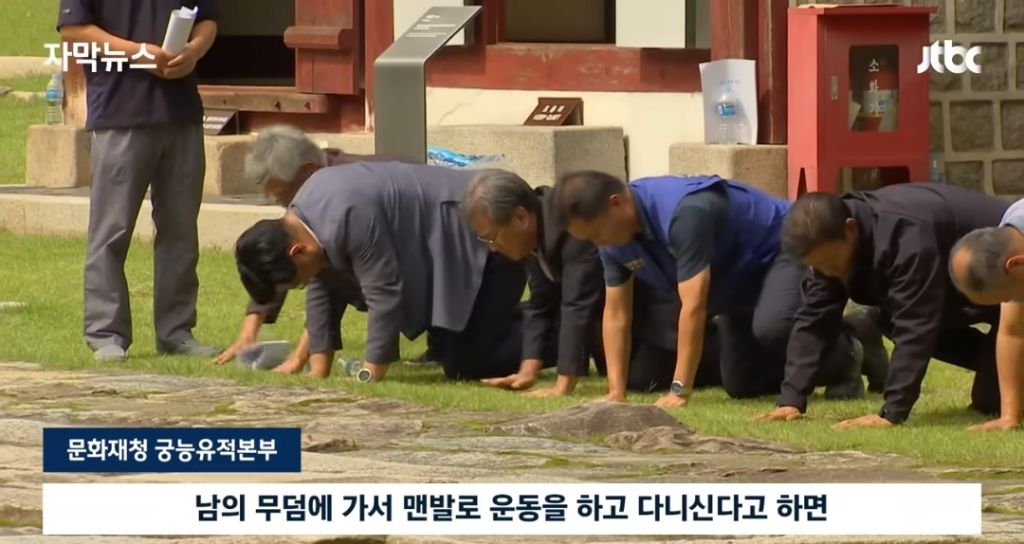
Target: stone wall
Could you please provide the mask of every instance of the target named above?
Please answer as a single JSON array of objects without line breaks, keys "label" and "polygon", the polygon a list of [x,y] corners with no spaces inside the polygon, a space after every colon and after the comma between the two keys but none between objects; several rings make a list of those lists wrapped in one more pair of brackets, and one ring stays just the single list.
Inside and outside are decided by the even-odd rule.
[{"label": "stone wall", "polygon": [[[966,47],[981,45],[982,52],[979,62],[982,67],[982,74],[931,74],[931,139],[933,152],[940,153],[946,164],[946,178],[948,182],[1008,197],[1024,196],[1024,0],[830,0],[836,4],[882,4],[931,5],[939,8],[931,23],[931,40],[950,39]],[[813,3],[807,0],[790,0],[790,6]]]}]

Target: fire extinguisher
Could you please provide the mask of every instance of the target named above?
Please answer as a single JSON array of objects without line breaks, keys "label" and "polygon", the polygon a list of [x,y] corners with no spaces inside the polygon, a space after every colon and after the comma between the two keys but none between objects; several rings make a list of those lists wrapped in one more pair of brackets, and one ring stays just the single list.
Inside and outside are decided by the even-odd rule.
[{"label": "fire extinguisher", "polygon": [[884,54],[867,56],[862,89],[862,106],[858,115],[859,119],[859,130],[867,131],[891,130],[891,128],[882,128],[883,122],[886,118],[893,118],[896,113],[898,85],[898,73],[888,56]]}]

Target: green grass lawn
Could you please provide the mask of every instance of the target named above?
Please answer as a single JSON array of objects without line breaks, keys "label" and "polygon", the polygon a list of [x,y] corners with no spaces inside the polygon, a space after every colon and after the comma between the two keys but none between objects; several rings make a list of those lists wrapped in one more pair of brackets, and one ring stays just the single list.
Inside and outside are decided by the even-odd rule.
[{"label": "green grass lawn", "polygon": [[[34,56],[45,57],[49,54],[44,44],[59,42],[59,36],[55,29],[59,8],[59,0],[0,0],[0,52],[0,56]],[[10,98],[0,98],[0,184],[24,184],[25,138],[27,125],[44,122],[45,104],[41,101],[26,102]],[[41,76],[0,81],[0,86],[7,86],[15,90],[43,92],[49,77]]]},{"label": "green grass lawn", "polygon": [[59,39],[55,28],[59,10],[59,0],[1,0],[0,5],[0,36],[0,56],[48,56],[45,43],[56,43]]},{"label": "green grass lawn", "polygon": [[[46,102],[40,98],[27,101],[10,97],[0,97],[0,184],[20,184],[25,183],[26,136],[29,125],[45,122]],[[7,82],[0,82],[0,85],[7,85]],[[24,80],[16,80],[20,83]]]},{"label": "green grass lawn", "polygon": [[15,91],[19,91],[44,93],[50,80],[50,75],[32,75],[0,81],[0,86],[7,87]]},{"label": "green grass lawn", "polygon": [[[827,402],[819,398],[812,399],[810,418],[796,423],[753,423],[749,418],[770,408],[773,400],[731,401],[721,390],[699,391],[691,407],[676,412],[682,421],[704,433],[763,438],[821,450],[852,449],[906,454],[926,464],[1009,467],[1022,465],[1022,433],[976,435],[965,430],[967,425],[982,419],[966,411],[972,374],[935,361],[926,379],[923,396],[910,422],[898,429],[833,430],[829,426],[838,420],[877,411],[881,399],[876,394],[863,401]],[[87,368],[95,366],[81,336],[82,266],[85,248],[84,240],[41,237],[21,237],[0,231],[2,273],[0,277],[0,300],[23,300],[29,304],[26,309],[0,314],[0,361],[36,361],[55,368]],[[401,398],[437,407],[464,410],[540,411],[571,405],[603,394],[606,386],[600,378],[585,379],[573,398],[533,399],[472,384],[445,383],[438,368],[414,368],[397,364],[384,384],[362,385],[336,374],[324,382],[304,377],[245,372],[232,366],[217,367],[204,360],[155,356],[152,327],[152,248],[135,242],[127,266],[136,334],[129,362],[114,366],[141,371],[225,377],[253,386],[266,387],[281,384],[298,384]],[[199,324],[195,332],[202,341],[224,346],[233,340],[247,298],[237,278],[230,254],[205,250],[200,261]],[[265,329],[264,339],[295,339],[302,324],[301,294],[297,293],[283,311],[279,324]],[[344,324],[345,355],[360,357],[365,331],[365,314],[348,312]],[[416,342],[403,342],[403,356],[414,356],[422,350],[422,338]],[[652,402],[657,395],[632,395],[631,402]],[[548,370],[545,380],[554,379]]]}]

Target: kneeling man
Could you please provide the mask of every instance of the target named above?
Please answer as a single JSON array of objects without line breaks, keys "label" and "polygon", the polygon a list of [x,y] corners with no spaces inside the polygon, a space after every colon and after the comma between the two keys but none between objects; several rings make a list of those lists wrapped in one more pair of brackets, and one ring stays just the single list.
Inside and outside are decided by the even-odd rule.
[{"label": "kneeling man", "polygon": [[971,232],[959,241],[952,251],[950,271],[956,285],[973,303],[984,305],[1000,305],[999,327],[996,339],[996,361],[1001,402],[1000,417],[972,427],[972,430],[1007,430],[1020,428],[1022,417],[1024,389],[1024,265],[1024,213],[1024,200],[1018,200],[1007,210],[998,226],[981,228]]},{"label": "kneeling man", "polygon": [[[776,409],[764,417],[783,420],[794,419],[806,410],[806,404],[823,357],[839,333],[841,315],[848,300],[880,308],[878,326],[895,344],[884,392],[884,404],[879,412],[843,422],[839,426],[891,426],[906,421],[920,395],[922,382],[932,357],[975,372],[971,408],[984,413],[999,412],[999,393],[995,370],[995,336],[999,317],[996,309],[973,304],[957,291],[947,272],[949,253],[958,239],[976,228],[997,225],[1007,206],[1001,200],[956,186],[928,183],[905,183],[865,192],[854,192],[841,196],[829,193],[809,193],[795,201],[783,230],[784,250],[813,269],[802,287],[804,303],[798,312],[789,346],[786,376]],[[993,326],[987,334],[971,326],[982,322]]]},{"label": "kneeling man", "polygon": [[[475,232],[496,251],[512,259],[526,262],[531,296],[524,311],[523,362],[515,375],[487,380],[490,385],[517,390],[531,388],[542,367],[558,364],[558,379],[553,387],[532,391],[530,396],[552,396],[572,394],[579,376],[586,375],[592,356],[600,371],[605,365],[601,339],[601,316],[604,304],[603,268],[597,249],[592,243],[570,237],[548,186],[533,188],[515,173],[499,170],[484,170],[477,175],[463,199],[464,215]],[[675,324],[679,310],[678,298],[646,287],[638,290],[634,306],[639,317],[632,328],[633,338],[628,384],[630,390],[644,392],[668,389],[675,366]],[[706,347],[695,386],[718,385],[718,343],[715,328],[712,324],[707,330]]]},{"label": "kneeling man", "polygon": [[[630,338],[634,277],[666,293],[676,293],[681,304],[678,320],[677,349],[671,391],[656,402],[662,406],[684,406],[688,401],[702,356],[705,326],[710,316],[716,316],[721,345],[720,365],[722,385],[733,399],[779,393],[793,313],[800,306],[799,285],[805,271],[802,265],[779,254],[779,234],[790,203],[757,189],[715,176],[667,176],[639,179],[628,184],[606,173],[587,171],[567,174],[558,183],[555,197],[573,236],[600,246],[607,289],[604,316],[604,343],[608,364],[609,400],[625,399]],[[855,357],[852,339],[836,348],[835,364],[821,378],[835,397],[855,397],[863,395],[859,358]]]},{"label": "kneeling man", "polygon": [[[458,205],[473,172],[394,162],[366,162],[320,169],[310,176],[297,193],[284,219],[260,221],[241,236],[236,246],[236,260],[242,281],[252,298],[259,303],[269,302],[280,290],[309,286],[307,296],[307,326],[312,373],[327,377],[335,350],[342,348],[338,330],[345,305],[336,285],[351,277],[363,295],[369,316],[362,380],[382,380],[388,365],[399,358],[399,332],[412,340],[430,328],[434,330],[446,376],[452,379],[477,379],[509,375],[519,366],[521,349],[521,322],[518,304],[525,288],[526,274],[522,266],[488,250],[461,219]],[[283,370],[299,372],[301,364]]]}]

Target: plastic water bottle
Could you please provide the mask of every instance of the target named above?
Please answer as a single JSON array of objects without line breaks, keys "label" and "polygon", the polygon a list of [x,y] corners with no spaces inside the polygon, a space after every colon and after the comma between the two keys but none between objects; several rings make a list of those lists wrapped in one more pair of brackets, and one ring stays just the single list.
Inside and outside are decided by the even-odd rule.
[{"label": "plastic water bottle", "polygon": [[363,366],[363,361],[359,359],[341,358],[337,361],[343,369],[345,375],[351,377],[356,376]]},{"label": "plastic water bottle", "polygon": [[742,125],[739,115],[739,102],[733,94],[730,88],[726,87],[716,104],[716,112],[719,124],[718,139],[718,144],[736,144],[740,141]]},{"label": "plastic water bottle", "polygon": [[932,153],[930,165],[931,174],[930,172],[931,181],[937,183],[945,183],[945,174],[944,165],[938,154]]},{"label": "plastic water bottle", "polygon": [[55,72],[52,76],[46,88],[45,96],[47,103],[47,107],[45,120],[47,125],[58,125],[64,123],[63,98],[64,100],[63,80],[61,72]]},{"label": "plastic water bottle", "polygon": [[505,161],[504,157],[500,155],[475,155],[459,153],[448,149],[436,147],[430,147],[427,153],[430,164],[452,168],[480,168],[487,167],[502,168]]}]

